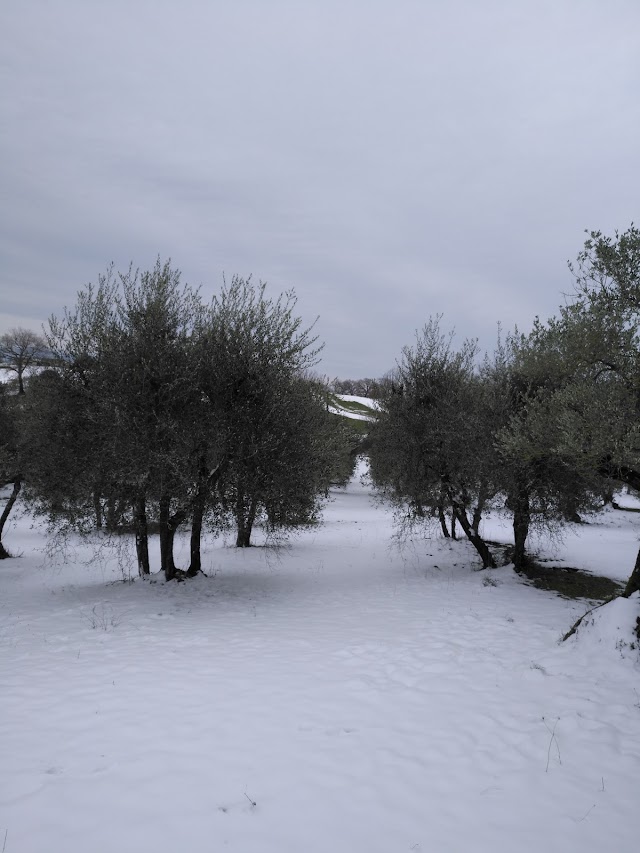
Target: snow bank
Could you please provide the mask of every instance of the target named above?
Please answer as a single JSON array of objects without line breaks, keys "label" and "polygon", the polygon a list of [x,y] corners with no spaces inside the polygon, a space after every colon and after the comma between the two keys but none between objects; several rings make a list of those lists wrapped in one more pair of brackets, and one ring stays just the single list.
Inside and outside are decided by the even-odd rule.
[{"label": "snow bank", "polygon": [[364,397],[352,395],[345,395],[339,394],[338,397],[348,402],[355,402],[366,406],[374,410],[379,408],[377,401],[371,398]]},{"label": "snow bank", "polygon": [[617,657],[628,658],[640,664],[640,641],[638,637],[638,626],[640,622],[640,593],[636,593],[628,598],[619,597],[590,611],[582,620],[576,630],[569,640],[582,648],[598,655],[603,663],[612,651]]}]

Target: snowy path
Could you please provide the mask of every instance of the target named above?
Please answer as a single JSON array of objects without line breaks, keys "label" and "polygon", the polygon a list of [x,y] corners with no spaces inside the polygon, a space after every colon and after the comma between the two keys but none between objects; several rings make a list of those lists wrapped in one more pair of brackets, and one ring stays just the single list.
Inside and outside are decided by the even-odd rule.
[{"label": "snowy path", "polygon": [[277,557],[261,547],[242,552],[218,546],[206,556],[216,576],[178,585],[108,584],[118,574],[115,566],[85,568],[76,563],[45,571],[31,549],[37,537],[25,527],[14,534],[24,549],[23,558],[1,566],[0,643],[0,846],[7,830],[6,853],[232,851],[243,853],[404,853],[503,853],[635,852],[638,838],[637,781],[640,776],[640,667],[607,642],[557,645],[558,639],[585,607],[524,586],[508,568],[491,572],[494,585],[486,585],[466,544],[423,541],[401,553],[389,547],[391,528],[387,512],[370,504],[366,491],[356,482],[329,506],[326,526],[304,534]]}]

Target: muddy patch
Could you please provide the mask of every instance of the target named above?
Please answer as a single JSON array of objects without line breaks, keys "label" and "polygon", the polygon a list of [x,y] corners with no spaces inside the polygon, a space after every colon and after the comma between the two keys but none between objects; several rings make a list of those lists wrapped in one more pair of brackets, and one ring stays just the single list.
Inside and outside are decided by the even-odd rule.
[{"label": "muddy patch", "polygon": [[548,591],[552,591],[566,598],[573,599],[581,598],[596,602],[607,600],[620,594],[623,589],[623,585],[609,578],[588,573],[572,567],[558,566],[547,566],[532,560],[518,573],[522,576],[536,588]]}]

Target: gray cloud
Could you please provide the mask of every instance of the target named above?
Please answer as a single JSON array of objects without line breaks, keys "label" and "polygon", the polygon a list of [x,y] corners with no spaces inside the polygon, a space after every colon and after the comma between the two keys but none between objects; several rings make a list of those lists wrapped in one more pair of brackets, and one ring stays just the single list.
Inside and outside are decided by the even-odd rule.
[{"label": "gray cloud", "polygon": [[295,286],[299,310],[326,341],[321,370],[334,376],[383,374],[430,314],[445,313],[444,323],[491,348],[498,322],[527,328],[535,314],[552,314],[572,284],[564,263],[582,246],[584,228],[623,229],[638,217],[640,128],[640,8],[635,0],[544,2],[424,2],[260,0],[163,2],[112,2],[5,0],[0,11],[0,72],[7,103],[5,128],[0,138],[2,179],[0,329],[18,323],[35,327],[74,300],[77,290],[104,270],[107,264],[150,266],[158,253],[182,269],[184,278],[210,295],[226,275],[252,273],[278,291]]}]

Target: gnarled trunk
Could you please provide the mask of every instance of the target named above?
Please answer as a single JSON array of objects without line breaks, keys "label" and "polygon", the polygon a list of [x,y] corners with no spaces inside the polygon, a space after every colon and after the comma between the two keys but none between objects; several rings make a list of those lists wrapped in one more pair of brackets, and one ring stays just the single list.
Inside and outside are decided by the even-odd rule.
[{"label": "gnarled trunk", "polygon": [[5,559],[11,556],[2,543],[2,535],[5,524],[11,512],[20,492],[22,483],[21,479],[18,477],[13,482],[13,487],[12,492],[8,500],[0,517],[0,559]]},{"label": "gnarled trunk", "polygon": [[116,516],[116,503],[114,495],[108,495],[106,503],[106,527],[109,532],[113,532],[117,529]]},{"label": "gnarled trunk", "polygon": [[[451,527],[451,537],[453,540],[457,540],[456,519],[456,512],[452,506]],[[464,526],[463,529],[464,531]]]},{"label": "gnarled trunk", "polygon": [[239,493],[236,508],[237,534],[236,547],[250,547],[252,530],[256,515],[257,509],[257,499],[253,496],[247,505],[245,496]]},{"label": "gnarled trunk", "polygon": [[450,538],[451,534],[450,534],[443,506],[439,504],[437,508],[438,517],[443,534],[445,538]]},{"label": "gnarled trunk", "polygon": [[150,575],[150,569],[148,543],[148,528],[146,510],[146,499],[143,492],[137,496],[134,509],[135,523],[136,548],[139,576],[144,577]]},{"label": "gnarled trunk", "polygon": [[634,568],[622,593],[623,597],[629,597],[634,593],[640,590],[640,549],[635,560]]},{"label": "gnarled trunk", "polygon": [[101,530],[103,526],[103,514],[101,501],[99,489],[95,488],[93,494],[94,511],[96,527],[99,530]]},{"label": "gnarled trunk", "polygon": [[167,581],[172,580],[175,576],[175,566],[173,558],[173,535],[170,529],[169,524],[170,503],[171,497],[164,495],[159,499],[159,522],[160,556],[161,570],[164,574]]},{"label": "gnarled trunk", "polygon": [[192,520],[190,542],[190,565],[187,574],[191,577],[197,575],[201,570],[201,539],[204,513],[206,502],[206,490],[204,480],[202,478],[198,484],[197,491],[193,501]]},{"label": "gnarled trunk", "polygon": [[481,482],[478,492],[478,496],[476,505],[474,509],[471,525],[476,533],[477,535],[479,532],[479,528],[482,518],[482,516],[489,494],[486,482]]},{"label": "gnarled trunk", "polygon": [[496,564],[487,545],[479,534],[474,530],[469,521],[464,508],[454,500],[452,504],[454,516],[459,522],[465,534],[474,547],[481,558],[483,563],[483,568],[495,568]]},{"label": "gnarled trunk", "polygon": [[171,497],[164,495],[159,502],[159,526],[161,561],[161,569],[164,573],[167,581],[174,579],[178,574],[174,559],[174,546],[175,534],[178,528],[186,519],[187,511],[185,507],[181,507],[171,516],[170,511]]},{"label": "gnarled trunk", "polygon": [[531,521],[529,493],[525,488],[520,488],[517,492],[512,502],[514,539],[514,548],[513,561],[516,571],[525,567],[527,561],[525,548]]}]

